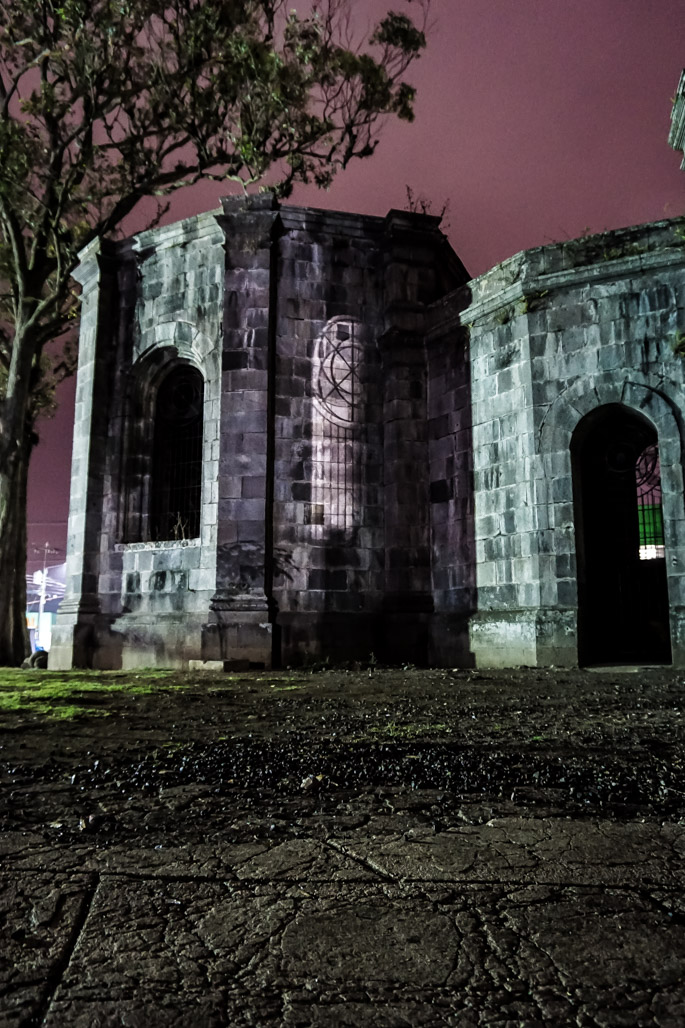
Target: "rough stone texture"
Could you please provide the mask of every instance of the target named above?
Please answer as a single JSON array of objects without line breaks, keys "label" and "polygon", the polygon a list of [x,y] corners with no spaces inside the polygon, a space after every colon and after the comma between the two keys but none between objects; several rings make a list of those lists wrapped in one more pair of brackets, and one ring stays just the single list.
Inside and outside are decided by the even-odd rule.
[{"label": "rough stone texture", "polygon": [[[579,526],[571,452],[575,430],[585,416],[612,406],[637,413],[652,427],[659,444],[673,662],[685,664],[685,519],[682,464],[683,364],[672,351],[685,325],[683,219],[543,247],[517,255],[471,283],[433,218],[392,210],[385,219],[278,205],[272,197],[224,201],[223,210],[113,244],[93,244],[82,256],[83,316],[75,427],[66,596],[54,632],[51,667],[187,666],[190,660],[266,666],[323,659],[369,659],[448,666],[575,665],[579,658]],[[200,369],[205,384],[201,527],[198,539],[151,540],[150,502],[155,393],[165,373],[181,361]]]},{"label": "rough stone texture", "polygon": [[677,894],[665,889],[651,896],[626,888],[537,885],[451,884],[437,888],[429,882],[310,883],[307,879],[244,887],[225,882],[109,876],[82,894],[78,928],[67,941],[51,943],[44,918],[59,905],[66,925],[76,883],[21,877],[18,891],[31,890],[30,909],[14,908],[13,935],[23,942],[32,937],[43,954],[45,980],[37,985],[35,956],[29,961],[31,980],[22,981],[21,951],[8,954],[16,960],[11,983],[12,1006],[4,1001],[4,1025],[22,1025],[38,1015],[45,1026],[109,1024],[210,1025],[435,1025],[580,1024],[677,1026],[684,1015],[685,937],[668,909]]},{"label": "rough stone texture", "polygon": [[[190,658],[200,656],[200,633],[215,588],[220,367],[217,343],[221,318],[223,236],[213,215],[204,215],[186,222],[140,234],[135,240],[86,250],[78,276],[84,291],[73,453],[67,565],[69,580],[53,638],[50,667],[184,666]],[[154,397],[156,386],[165,370],[180,360],[198,368],[204,377],[204,485],[202,497],[202,534],[200,540],[150,540],[148,527]]]},{"label": "rough stone texture", "polygon": [[685,537],[682,462],[683,362],[672,354],[674,342],[685,321],[683,224],[681,220],[654,224],[527,251],[508,260],[471,284],[472,302],[461,318],[470,323],[477,612],[471,620],[471,645],[478,662],[491,665],[540,664],[572,665],[577,658],[577,548],[571,451],[572,434],[584,416],[610,403],[645,414],[658,432],[674,663],[683,664],[683,541]]},{"label": "rough stone texture", "polygon": [[283,213],[283,231],[277,291],[279,313],[276,344],[274,506],[274,593],[284,653],[341,659],[357,634],[357,652],[373,650],[373,634],[368,625],[378,611],[383,591],[382,478],[382,436],[379,421],[380,388],[377,343],[382,306],[382,266],[379,253],[383,221],[346,215],[289,209]]},{"label": "rough stone texture", "polygon": [[432,586],[435,610],[431,623],[430,662],[442,666],[471,666],[474,661],[470,648],[468,629],[469,618],[477,608],[474,522],[473,449],[470,355],[467,330],[461,324],[460,311],[469,303],[470,291],[465,286],[459,293],[450,295],[432,306],[426,341],[426,353],[428,380],[428,449],[429,467],[428,498],[430,506]]},{"label": "rough stone texture", "polygon": [[[0,926],[0,1025],[21,1026],[296,1026],[507,1028],[512,1025],[681,1027],[685,1014],[685,785],[680,674],[662,669],[643,672],[378,672],[321,674],[272,672],[159,678],[151,695],[110,687],[125,676],[90,676],[92,710],[66,725],[27,708],[8,713],[0,766]],[[519,785],[515,800],[504,777],[484,774],[476,785],[455,774],[447,788],[414,788],[412,765],[425,745],[435,754],[509,756]],[[298,774],[266,784],[273,760],[301,768],[338,748],[347,739],[347,771],[366,765],[367,777],[344,785],[346,748],[339,749],[327,783],[318,796]],[[564,784],[522,797],[539,748]],[[570,778],[582,767],[593,787],[611,759],[620,758],[600,794],[573,795]],[[629,811],[621,799],[639,778],[645,789]],[[241,775],[227,774],[231,751],[242,752]],[[377,740],[402,739],[391,755]],[[670,771],[663,795],[657,782]]]},{"label": "rough stone texture", "polygon": [[[83,255],[84,313],[74,453],[68,592],[60,613],[50,666],[187,666],[189,660],[236,662],[269,666],[272,661],[393,654],[404,659],[427,659],[427,630],[415,618],[432,610],[428,507],[425,360],[420,325],[427,306],[467,277],[432,218],[393,211],[386,219],[286,207],[269,197],[224,201],[223,210],[106,247],[106,260],[95,246]],[[149,540],[154,395],[162,375],[181,360],[201,370],[205,385],[201,536],[197,539]],[[114,379],[109,405],[97,405],[97,398]],[[91,478],[83,478],[84,460],[90,460]]]}]

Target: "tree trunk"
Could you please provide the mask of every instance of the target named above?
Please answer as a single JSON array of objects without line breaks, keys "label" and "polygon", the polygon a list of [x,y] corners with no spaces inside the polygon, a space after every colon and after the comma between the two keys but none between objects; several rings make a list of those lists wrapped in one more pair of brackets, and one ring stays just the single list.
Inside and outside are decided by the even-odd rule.
[{"label": "tree trunk", "polygon": [[21,445],[21,451],[9,468],[0,468],[0,666],[19,666],[30,651],[29,639],[26,621],[26,577],[27,532],[26,509],[28,470],[28,459],[31,447],[30,441],[24,440]]},{"label": "tree trunk", "polygon": [[15,330],[4,397],[0,397],[0,666],[19,666],[30,651],[26,617],[26,555],[27,547],[26,508],[29,459],[33,444],[33,425],[30,413],[31,373],[38,350],[37,340],[28,327],[15,326]]}]

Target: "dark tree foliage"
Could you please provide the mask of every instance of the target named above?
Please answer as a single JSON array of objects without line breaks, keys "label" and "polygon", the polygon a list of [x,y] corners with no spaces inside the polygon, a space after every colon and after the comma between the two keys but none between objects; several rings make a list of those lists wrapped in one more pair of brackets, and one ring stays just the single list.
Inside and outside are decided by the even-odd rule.
[{"label": "dark tree foliage", "polygon": [[25,622],[26,480],[37,415],[51,406],[56,382],[74,368],[73,323],[79,301],[71,277],[79,250],[96,236],[115,232],[144,197],[157,197],[159,205],[170,192],[202,178],[228,179],[246,190],[261,183],[286,196],[296,181],[326,186],[351,159],[373,154],[382,120],[389,115],[411,120],[414,90],[402,77],[425,45],[424,28],[428,0],[413,0],[417,23],[404,14],[389,13],[364,41],[355,41],[350,0],[307,0],[307,13],[298,15],[282,0],[13,0],[0,4],[0,664],[20,663],[28,648]]}]

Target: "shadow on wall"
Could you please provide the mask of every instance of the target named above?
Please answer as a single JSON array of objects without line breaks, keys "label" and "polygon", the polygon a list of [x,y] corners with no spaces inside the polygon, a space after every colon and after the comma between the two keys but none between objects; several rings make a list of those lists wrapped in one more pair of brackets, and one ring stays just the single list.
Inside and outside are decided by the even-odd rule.
[{"label": "shadow on wall", "polygon": [[311,419],[306,431],[311,433],[311,457],[307,470],[311,486],[306,518],[309,523],[309,563],[307,583],[313,613],[312,628],[316,651],[335,662],[351,659],[369,659],[378,652],[378,610],[382,593],[383,512],[382,507],[382,445],[379,353],[364,325],[350,317],[331,318],[315,343],[311,379]]},{"label": "shadow on wall", "polygon": [[[473,471],[473,421],[469,335],[469,327],[459,325],[450,327],[427,344],[428,398],[427,422],[430,477],[429,486],[432,585],[435,610],[432,620],[429,661],[436,666],[475,667],[475,658],[470,648],[470,621],[478,608],[476,568],[477,562],[475,523],[475,475],[483,479],[492,469]],[[438,319],[442,310],[465,309],[471,304],[471,290],[465,286],[433,306]],[[478,483],[481,488],[485,487],[485,480]]]},{"label": "shadow on wall", "polygon": [[[333,661],[378,659],[382,662],[473,666],[469,645],[469,619],[476,607],[471,393],[466,332],[455,340],[454,328],[430,344],[427,361],[423,337],[396,333],[377,344],[365,338],[363,326],[348,318],[333,319],[315,343],[308,422],[302,425],[302,436],[312,442],[304,454],[300,446],[292,494],[305,512],[297,530],[307,567],[290,569],[302,588],[290,591],[286,584],[275,591],[286,607],[292,602],[292,609],[282,611],[285,663],[328,658]],[[274,568],[287,582],[290,572],[275,559]]]}]

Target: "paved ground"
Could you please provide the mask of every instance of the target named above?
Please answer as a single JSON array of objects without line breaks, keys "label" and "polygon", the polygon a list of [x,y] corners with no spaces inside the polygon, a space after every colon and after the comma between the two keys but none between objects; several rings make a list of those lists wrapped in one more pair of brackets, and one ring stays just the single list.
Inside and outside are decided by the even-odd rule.
[{"label": "paved ground", "polygon": [[83,676],[75,696],[44,702],[45,684],[64,680],[33,672],[19,681],[32,697],[5,712],[0,736],[1,872],[0,1026],[374,1026],[685,1025],[685,806],[683,680],[676,672],[383,672],[367,670],[312,675],[294,672],[207,677]]}]

